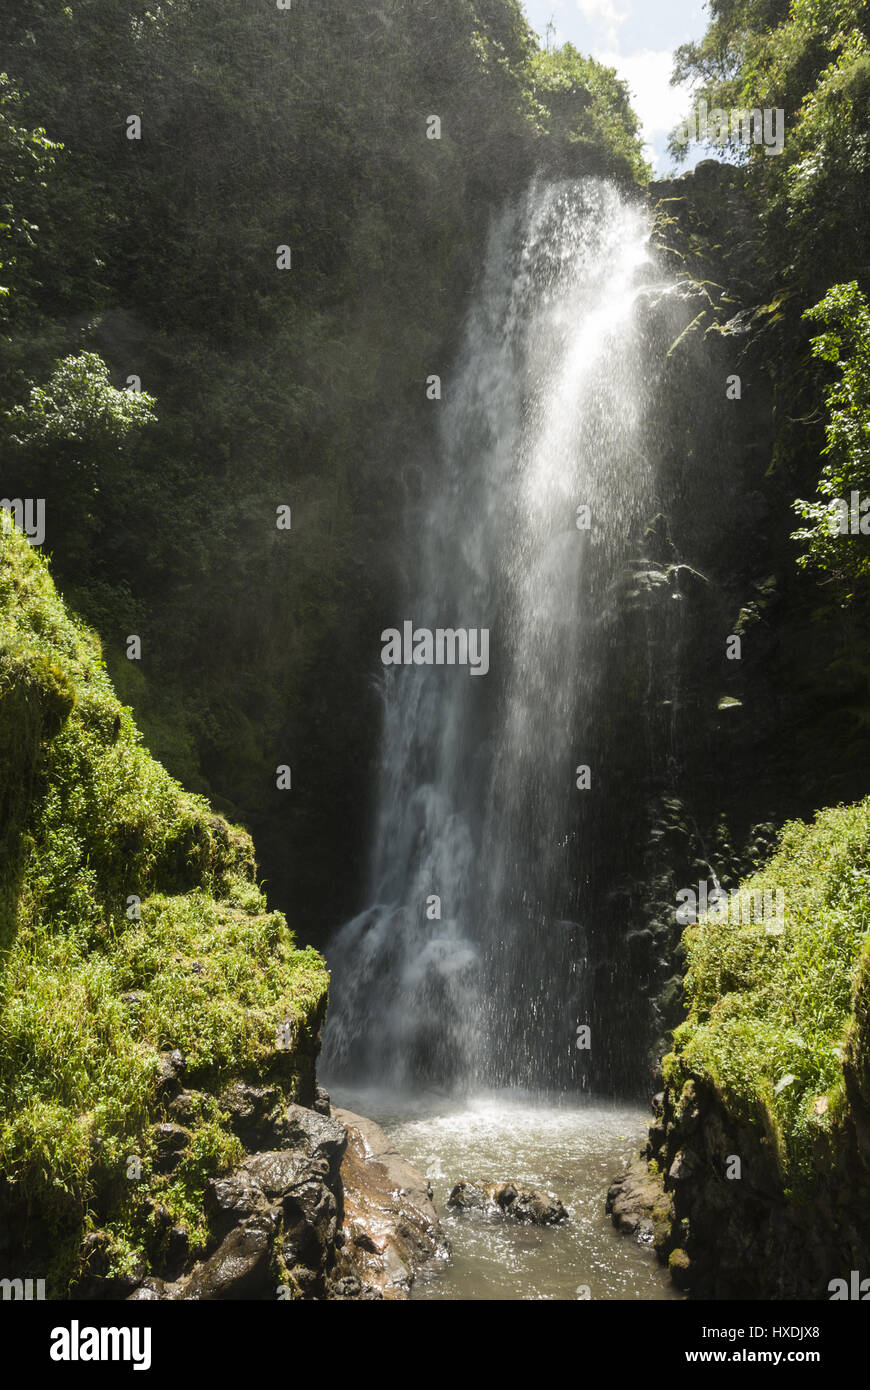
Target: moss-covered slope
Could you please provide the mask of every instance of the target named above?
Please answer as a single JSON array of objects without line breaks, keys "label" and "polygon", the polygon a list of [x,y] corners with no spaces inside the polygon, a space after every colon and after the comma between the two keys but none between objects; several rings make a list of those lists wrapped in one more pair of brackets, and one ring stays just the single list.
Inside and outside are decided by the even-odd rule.
[{"label": "moss-covered slope", "polygon": [[676,1218],[669,1240],[684,1282],[701,1296],[828,1297],[829,1282],[864,1266],[870,1235],[870,798],[855,805],[824,810],[810,825],[795,821],[784,827],[778,849],[764,869],[742,885],[746,894],[782,894],[783,916],[747,922],[732,908],[728,921],[705,920],[686,931],[688,1018],[675,1032],[673,1050],[665,1060],[660,1122],[651,1129],[651,1154],[673,1196]]},{"label": "moss-covered slope", "polygon": [[[314,1064],[327,994],[327,973],[317,952],[297,949],[283,916],[264,911],[249,836],[216,816],[203,798],[187,794],[143,748],[132,715],[114,696],[95,637],[72,618],[57,595],[45,562],[18,533],[0,528],[0,1264],[3,1275],[49,1277],[49,1296],[60,1297],[85,1271],[88,1232],[108,1232],[109,1273],[152,1266],[172,1225],[184,1227],[191,1254],[207,1239],[202,1200],[205,1180],[238,1158],[240,1148],[215,1098],[233,1078],[276,1082],[288,1097],[309,1105],[314,1097]],[[160,1156],[161,1078],[174,1048],[184,1056],[184,1080],[201,1097],[173,1142],[179,1149],[169,1162]]]}]

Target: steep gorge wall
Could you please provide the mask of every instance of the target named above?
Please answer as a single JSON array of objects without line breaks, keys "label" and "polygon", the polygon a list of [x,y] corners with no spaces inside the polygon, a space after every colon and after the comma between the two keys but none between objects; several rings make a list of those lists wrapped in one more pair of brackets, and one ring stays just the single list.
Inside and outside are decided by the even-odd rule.
[{"label": "steep gorge wall", "polygon": [[853,1285],[866,1278],[870,1225],[870,1118],[867,1081],[868,1029],[867,867],[870,860],[870,803],[821,812],[811,826],[796,821],[786,829],[780,847],[749,890],[780,884],[786,902],[780,931],[753,923],[708,921],[688,930],[687,1020],[678,1027],[663,1066],[663,1089],[655,1098],[648,1144],[634,1168],[612,1187],[607,1204],[619,1228],[652,1242],[680,1286],[699,1298],[821,1299],[858,1297]]},{"label": "steep gorge wall", "polygon": [[[815,416],[796,434],[789,415],[806,401],[804,303],[781,308],[766,280],[762,217],[746,171],[708,161],[688,176],[651,186],[663,256],[683,276],[694,326],[669,354],[675,370],[662,406],[662,437],[670,445],[663,472],[661,529],[673,544],[672,557],[688,566],[684,611],[673,633],[673,706],[669,706],[671,773],[653,813],[631,944],[642,975],[654,953],[649,989],[664,1058],[663,1073],[651,1057],[650,1089],[658,1090],[648,1144],[635,1168],[615,1184],[607,1202],[618,1227],[654,1244],[681,1287],[701,1298],[826,1298],[866,1274],[868,1187],[865,891],[867,852],[866,774],[867,631],[864,605],[841,606],[841,595],[795,567],[793,497],[812,493],[823,439]],[[677,890],[715,881],[728,890],[741,885],[784,894],[785,922],[782,936],[737,918],[683,930],[675,914]],[[779,840],[782,823],[841,800],[846,806],[789,826]],[[727,634],[741,637],[741,660],[724,660]],[[726,403],[726,378],[740,376],[742,398]],[[666,661],[660,627],[656,656]]]},{"label": "steep gorge wall", "polygon": [[[74,0],[57,19],[33,0],[14,0],[7,17],[8,78],[2,88],[14,126],[36,133],[9,177],[35,235],[18,228],[10,335],[0,340],[0,442],[4,455],[4,493],[45,496],[48,547],[64,596],[102,636],[120,698],[134,706],[154,752],[180,781],[253,831],[271,905],[291,907],[298,932],[315,944],[359,907],[380,713],[375,683],[379,632],[394,621],[403,572],[416,563],[413,535],[401,534],[435,464],[438,401],[426,395],[430,376],[447,380],[492,213],[541,167],[553,172],[600,170],[627,181],[641,169],[640,144],[626,94],[607,73],[579,56],[539,53],[516,0],[301,1],[290,9],[187,0],[151,10],[139,0]],[[29,403],[27,385],[49,381],[58,359],[85,348],[100,353],[116,387],[135,378],[154,399],[156,417],[128,448],[111,448],[71,423],[77,411],[54,386],[53,438],[45,440],[44,399]],[[4,411],[10,404],[31,410],[34,426],[25,445]],[[292,767],[292,794],[276,788],[277,766]],[[130,633],[142,637],[141,661],[126,659]],[[291,508],[292,529],[276,530],[277,507]],[[288,247],[291,267],[278,269],[280,247]]]},{"label": "steep gorge wall", "polygon": [[[792,503],[818,467],[817,435],[808,435],[801,454],[785,454],[778,441],[782,421],[769,317],[757,309],[765,290],[762,219],[744,169],[708,161],[681,178],[651,184],[648,193],[656,228],[653,243],[664,274],[677,279],[678,293],[658,312],[657,340],[650,360],[662,357],[648,434],[660,509],[639,539],[634,575],[626,575],[620,643],[613,653],[611,681],[625,715],[613,775],[625,795],[614,799],[601,854],[606,860],[622,834],[630,850],[612,893],[612,927],[603,936],[625,941],[624,963],[605,970],[603,1001],[631,1019],[640,995],[646,1000],[649,1036],[659,1040],[634,1066],[651,1094],[662,1045],[683,1016],[684,945],[676,913],[678,891],[715,881],[730,890],[768,859],[783,821],[864,794],[869,732],[859,713],[868,690],[866,622],[860,609],[846,614],[830,591],[796,568]],[[740,658],[727,659],[729,638],[740,638]],[[640,770],[645,796],[629,795]]]}]

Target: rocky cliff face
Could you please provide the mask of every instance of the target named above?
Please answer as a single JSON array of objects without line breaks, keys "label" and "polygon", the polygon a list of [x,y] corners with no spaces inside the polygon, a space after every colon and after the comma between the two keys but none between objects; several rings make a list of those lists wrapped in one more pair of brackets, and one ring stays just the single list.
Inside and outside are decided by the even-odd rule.
[{"label": "rocky cliff face", "polygon": [[613,1185],[607,1203],[616,1225],[655,1247],[680,1286],[699,1298],[826,1299],[868,1276],[867,1252],[870,1247],[870,1089],[868,1085],[870,956],[866,933],[870,856],[870,801],[820,812],[813,823],[786,825],[776,852],[764,869],[745,884],[746,902],[763,901],[763,892],[778,883],[784,904],[782,920],[773,923],[708,917],[684,933],[688,964],[684,988],[688,1012],[662,1065],[663,1089],[656,1097],[648,1144],[636,1166]]},{"label": "rocky cliff face", "polygon": [[[613,1181],[606,1206],[618,1230],[654,1247],[661,1261],[667,1264],[676,1285],[698,1299],[826,1300],[832,1296],[834,1279],[849,1281],[853,1269],[866,1276],[870,1235],[870,1151],[858,1141],[857,1127],[867,1127],[867,1105],[856,1125],[847,1125],[832,1165],[829,1152],[821,1159],[808,1192],[799,1199],[784,1190],[772,1139],[758,1127],[740,1122],[701,1079],[688,1080],[676,1106],[667,1092],[656,1097],[649,1142],[634,1166]],[[735,1157],[740,1159],[740,1176],[726,1177]]]},{"label": "rocky cliff face", "polygon": [[329,983],[323,959],[312,949],[298,949],[284,917],[265,910],[249,835],[218,817],[203,798],[187,794],[143,748],[130,711],[119,703],[105,672],[98,642],[66,609],[43,561],[19,532],[0,528],[0,1072],[0,1276],[45,1279],[48,1297],[199,1299],[405,1297],[417,1262],[437,1242],[437,1224],[421,1177],[403,1174],[374,1129],[366,1149],[357,1124],[334,1119],[314,1077]]},{"label": "rocky cliff face", "polygon": [[[319,1089],[314,1109],[284,1103],[275,1089],[237,1084],[220,1100],[232,1116],[235,1132],[253,1148],[234,1169],[208,1182],[205,1195],[211,1236],[203,1257],[167,1279],[147,1275],[128,1294],[134,1300],[176,1299],[181,1300],[402,1300],[408,1297],[417,1268],[443,1244],[428,1182],[392,1150],[382,1130],[374,1122],[342,1110],[331,1110],[326,1093]],[[108,1286],[93,1278],[82,1292],[107,1293]]]},{"label": "rocky cliff face", "polygon": [[407,1298],[417,1269],[424,1261],[445,1253],[446,1245],[432,1200],[432,1191],[428,1179],[412,1167],[391,1145],[383,1131],[370,1120],[341,1109],[332,1110],[333,1119],[346,1128],[347,1144],[340,1170],[343,1199],[343,1220],[340,1234],[334,1286],[343,1296],[397,1300]]},{"label": "rocky cliff face", "polygon": [[[701,1079],[688,1080],[676,1104],[668,1091],[663,1095],[659,1120],[652,1128],[648,1156],[659,1165],[672,1202],[673,1221],[662,1247],[677,1283],[696,1297],[723,1299],[828,1299],[830,1282],[866,1265],[870,1242],[870,1170],[856,1140],[854,1123],[847,1123],[832,1154],[829,1144],[820,1143],[816,1169],[802,1195],[784,1190],[775,1141],[757,1125],[742,1123]],[[733,1159],[740,1159],[739,1179]]]}]

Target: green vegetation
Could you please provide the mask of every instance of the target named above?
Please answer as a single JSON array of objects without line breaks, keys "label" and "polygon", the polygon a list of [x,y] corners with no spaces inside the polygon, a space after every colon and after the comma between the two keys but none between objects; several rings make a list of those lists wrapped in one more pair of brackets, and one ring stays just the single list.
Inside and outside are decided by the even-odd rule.
[{"label": "green vegetation", "polygon": [[569,43],[561,48],[534,54],[530,66],[534,96],[541,107],[540,118],[549,137],[550,157],[574,173],[580,160],[584,170],[632,179],[648,179],[652,171],[640,154],[639,123],[631,107],[628,86],[617,77],[615,71],[580,53]]},{"label": "green vegetation", "polygon": [[[228,1079],[269,1077],[308,1102],[327,982],[320,956],[302,949],[257,886],[250,836],[215,814],[214,805],[254,830],[274,903],[288,902],[309,939],[350,908],[363,832],[366,776],[378,712],[369,685],[384,602],[395,581],[382,561],[399,514],[434,453],[426,376],[447,371],[491,214],[540,167],[558,175],[590,170],[634,183],[645,176],[637,124],[615,73],[573,51],[542,55],[516,0],[295,0],[292,9],[209,0],[72,0],[58,10],[38,0],[11,0],[4,12],[4,65],[0,80],[0,426],[3,496],[45,499],[47,564],[14,532],[0,539],[0,1219],[57,1297],[83,1272],[82,1240],[94,1232],[110,1275],[148,1266],[173,1223],[185,1227],[191,1253],[204,1243],[203,1181],[239,1156],[216,1099]],[[169,1170],[156,1153],[162,1053],[178,1048],[195,1099],[182,1159]],[[293,763],[293,797],[275,790],[275,766]],[[130,711],[133,704],[159,762],[146,752]],[[293,531],[277,531],[276,512],[290,505]],[[291,1024],[290,1047],[276,1051],[277,1025]],[[279,246],[292,248],[292,272],[276,268]],[[126,659],[129,636],[141,638],[141,660]],[[442,121],[440,140],[426,140],[431,113]]]},{"label": "green vegetation", "polygon": [[[45,496],[54,577],[71,606],[99,631],[118,694],[136,710],[153,751],[181,781],[253,830],[272,902],[287,905],[309,939],[355,909],[370,761],[379,712],[370,683],[384,611],[397,579],[386,566],[404,503],[434,459],[434,411],[424,392],[429,374],[446,375],[491,215],[538,167],[566,175],[591,170],[632,181],[645,176],[636,122],[616,74],[570,50],[542,55],[516,0],[295,0],[291,10],[226,0],[169,0],[155,9],[137,0],[72,0],[58,11],[38,0],[11,0],[4,10],[4,63],[0,89],[1,282],[11,307],[0,329],[0,434],[4,496]],[[107,391],[138,375],[151,401],[122,440],[72,436],[83,377],[57,365],[72,359]],[[294,765],[293,797],[275,791],[275,766]],[[142,662],[125,660],[128,633],[143,636]],[[280,505],[292,507],[292,532],[275,530]],[[275,268],[279,245],[291,246],[293,270]],[[442,119],[441,140],[426,139],[429,115]],[[130,114],[142,118],[141,140],[127,139]],[[343,740],[322,737],[340,725]]]},{"label": "green vegetation", "polygon": [[[695,99],[726,110],[783,109],[785,124],[784,152],[770,158],[760,144],[743,145],[732,136],[717,141],[721,155],[741,167],[758,222],[740,305],[766,363],[778,401],[775,464],[784,486],[816,487],[822,500],[797,502],[798,514],[817,523],[794,534],[806,546],[800,563],[825,570],[837,581],[832,601],[860,596],[867,610],[868,543],[860,534],[841,544],[830,537],[828,499],[866,485],[866,439],[861,443],[870,391],[870,359],[866,349],[867,307],[870,279],[870,4],[859,0],[711,0],[711,23],[704,38],[677,51],[674,79],[692,83]],[[720,329],[738,306],[726,296],[719,319]],[[822,322],[828,331],[810,340],[813,325]],[[832,369],[839,368],[842,378],[832,386]],[[830,455],[831,463],[820,471],[821,456]]]},{"label": "green vegetation", "polygon": [[[62,1296],[70,1280],[81,1274],[81,1240],[99,1226],[111,1273],[148,1263],[156,1248],[155,1214],[186,1229],[194,1253],[206,1238],[202,1199],[204,1180],[239,1157],[240,1149],[213,1097],[231,1077],[279,1079],[287,1094],[308,1099],[328,984],[322,960],[312,949],[297,950],[282,915],[265,911],[248,835],[215,815],[204,798],[186,793],[145,750],[130,713],[114,696],[96,637],[70,616],[54,587],[45,561],[10,528],[0,534],[0,796],[3,877],[0,883],[0,1209],[5,1227],[21,1234],[22,1212],[28,1213],[28,1246],[45,1254],[51,1296]],[[177,1048],[185,1055],[185,1084],[206,1090],[189,1125],[183,1157],[170,1175],[155,1162],[155,1123],[164,1118],[159,1097],[160,1053]],[[291,1047],[276,1051],[277,1028],[291,1023]],[[127,1176],[131,1155],[141,1162],[141,1178]]]},{"label": "green vegetation", "polygon": [[[870,496],[870,307],[855,281],[832,288],[821,303],[808,311],[803,317],[824,323],[828,331],[811,340],[814,356],[837,365],[842,377],[828,391],[826,401],[829,412],[826,454],[831,457],[819,480],[819,493],[828,500],[817,503],[799,501],[794,505],[799,514],[816,525],[796,531],[794,538],[808,543],[800,563],[842,575],[863,576],[870,573],[870,548],[859,539],[870,530],[860,503]],[[859,494],[853,507],[853,491]]]},{"label": "green vegetation", "polygon": [[[413,535],[401,550],[398,521],[421,493],[438,449],[427,376],[447,377],[492,213],[534,175],[602,174],[635,188],[648,177],[636,120],[617,74],[571,48],[541,52],[516,0],[295,0],[291,11],[227,0],[6,1],[0,99],[0,448],[3,497],[45,497],[51,571],[16,534],[0,538],[0,1219],[27,1210],[47,1241],[53,1294],[81,1274],[82,1238],[99,1229],[116,1273],[151,1261],[172,1222],[184,1226],[194,1253],[204,1243],[203,1181],[239,1155],[214,1096],[232,1076],[277,1077],[290,1094],[307,1094],[327,987],[320,957],[298,949],[275,904],[287,906],[304,941],[356,910],[379,707],[368,679],[399,574],[415,562]],[[696,627],[659,629],[675,664],[660,731],[636,719],[639,762],[626,739],[626,803],[635,798],[637,767],[674,761],[646,877],[657,887],[655,961],[677,1012],[671,890],[714,867],[728,885],[763,858],[769,825],[865,794],[870,740],[870,558],[866,537],[832,534],[832,501],[870,491],[870,5],[863,0],[710,0],[708,35],[678,51],[676,74],[713,108],[784,108],[784,154],[721,142],[730,169],[675,186],[660,220],[683,281],[700,282],[697,319],[674,332],[649,451],[672,497],[653,558]],[[710,922],[687,933],[689,1010],[665,1069],[675,1105],[690,1074],[706,1077],[728,1108],[771,1139],[786,1187],[797,1194],[832,1156],[846,1119],[843,1061],[870,1097],[867,802],[786,825],[778,852],[746,886],[786,892],[786,932]],[[198,1090],[183,1160],[169,1173],[156,1160],[160,1053],[178,1047]],[[728,541],[698,519],[727,500],[723,477],[742,501]],[[742,404],[710,395],[721,368],[743,375]],[[723,670],[721,636],[741,635],[745,657]],[[276,791],[275,767],[293,765],[293,796]],[[254,834],[271,901],[259,891],[248,829]],[[292,1021],[295,1045],[278,1055],[274,1030]],[[142,661],[126,660],[128,635],[142,637]],[[276,269],[278,246],[291,246],[293,271]],[[278,507],[292,507],[292,531],[276,530]],[[431,114],[441,118],[441,139],[426,139]]]},{"label": "green vegetation", "polygon": [[[659,209],[661,237],[677,274],[696,289],[697,316],[672,351],[685,370],[707,353],[723,376],[737,376],[742,392],[727,422],[730,451],[742,459],[732,476],[742,498],[729,544],[689,552],[722,596],[722,632],[740,634],[744,648],[717,706],[732,721],[729,735],[716,742],[723,773],[695,813],[708,829],[724,814],[736,845],[755,818],[775,825],[866,796],[870,729],[870,541],[845,510],[870,492],[868,465],[870,282],[870,5],[864,0],[710,0],[707,33],[676,51],[674,79],[692,85],[691,106],[732,111],[784,111],[784,149],[775,155],[723,132],[712,148],[724,164],[700,169],[692,180],[670,182]],[[703,1008],[719,1030],[727,1015],[734,1055],[722,1049],[702,1054],[736,1104],[761,1104],[761,1076],[798,1078],[764,1100],[765,1123],[783,1134],[785,1166],[797,1163],[798,1102],[808,1064],[821,1094],[831,1085],[839,1037],[848,1014],[843,971],[854,970],[861,941],[852,935],[815,943],[821,960],[842,947],[844,964],[819,983],[819,1033],[776,1013],[777,982],[785,989],[802,917],[781,940],[750,929],[709,930],[693,947],[691,1033],[707,1039]],[[863,874],[862,850],[853,840],[849,812],[830,812],[830,834],[842,834],[857,856],[849,868]],[[735,876],[712,845],[703,855],[730,886],[754,867],[744,860]],[[738,994],[728,992],[740,951],[746,963]],[[787,911],[799,912],[805,889],[796,884]],[[788,857],[772,861],[773,878],[791,869]],[[714,1013],[715,981],[729,997]],[[672,505],[669,520],[678,536],[681,524]],[[826,915],[815,926],[822,933],[835,919]],[[798,832],[787,828],[784,855]],[[713,968],[722,952],[722,978]],[[679,132],[671,150],[679,158]]]},{"label": "green vegetation", "polygon": [[867,1029],[866,997],[870,983],[867,935],[870,924],[870,799],[855,805],[822,811],[811,825],[793,821],[783,828],[778,848],[764,868],[741,885],[748,893],[781,890],[785,901],[784,931],[778,935],[762,923],[717,923],[708,919],[684,933],[689,962],[685,985],[689,1016],[674,1034],[674,1049],[664,1062],[665,1079],[676,1106],[687,1078],[698,1075],[712,1086],[732,1117],[758,1127],[775,1144],[784,1186],[796,1193],[807,1191],[813,1175],[830,1162],[833,1137],[846,1109],[842,1063],[847,1045],[866,1069],[870,1035]]}]

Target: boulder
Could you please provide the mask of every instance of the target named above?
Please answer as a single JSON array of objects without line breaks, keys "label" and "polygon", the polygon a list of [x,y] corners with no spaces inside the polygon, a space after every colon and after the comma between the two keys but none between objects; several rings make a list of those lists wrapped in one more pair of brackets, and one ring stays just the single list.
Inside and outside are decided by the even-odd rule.
[{"label": "boulder", "polygon": [[281,1148],[296,1150],[304,1154],[310,1162],[324,1161],[331,1180],[337,1180],[348,1139],[344,1126],[335,1119],[298,1105],[292,1104],[285,1107],[274,1123],[274,1134]]},{"label": "boulder", "polygon": [[331,1112],[331,1103],[329,1094],[323,1086],[317,1085],[315,1088],[315,1097],[311,1108],[319,1114],[329,1117]]},{"label": "boulder", "polygon": [[129,1301],[160,1301],[170,1298],[172,1294],[171,1286],[166,1285],[163,1280],[153,1276],[148,1276],[129,1296]]},{"label": "boulder", "polygon": [[325,1273],[330,1263],[338,1230],[338,1203],[334,1194],[325,1184],[321,1176],[309,1171],[308,1175],[298,1181],[285,1193],[282,1206],[284,1219],[282,1253],[287,1267],[293,1269],[300,1264],[318,1275]]},{"label": "boulder", "polygon": [[[341,1202],[341,1185],[331,1183],[328,1158],[309,1158],[304,1148],[251,1154],[229,1175],[209,1181],[206,1192],[206,1203],[212,1230],[225,1247],[228,1236],[235,1228],[258,1229],[265,1219],[278,1234],[282,1258],[296,1297],[308,1299],[325,1297],[326,1287],[324,1282],[335,1261]],[[274,1296],[271,1284],[262,1297]],[[340,1130],[342,1145],[346,1140],[344,1129]],[[276,1288],[280,1281],[274,1268]]]},{"label": "boulder", "polygon": [[272,1248],[276,1222],[270,1212],[253,1217],[229,1233],[210,1257],[196,1265],[188,1277],[176,1285],[174,1297],[185,1300],[212,1301],[265,1298],[275,1295],[271,1276]]},{"label": "boulder", "polygon": [[638,1159],[627,1172],[615,1179],[608,1192],[605,1209],[620,1233],[634,1235],[640,1244],[654,1245],[658,1251],[666,1246],[673,1217],[673,1211],[670,1199],[664,1191],[661,1177],[651,1170],[646,1160]]},{"label": "boulder", "polygon": [[268,1197],[274,1200],[281,1198],[287,1190],[308,1168],[307,1154],[298,1150],[267,1151],[253,1154],[242,1161],[241,1168],[262,1190]]},{"label": "boulder", "polygon": [[489,1214],[502,1213],[518,1221],[538,1225],[548,1225],[560,1223],[568,1218],[568,1212],[561,1201],[554,1195],[513,1182],[483,1182],[461,1181],[454,1186],[448,1199],[448,1206],[452,1208]]},{"label": "boulder", "polygon": [[432,1200],[430,1182],[398,1153],[378,1125],[346,1110],[333,1109],[332,1118],[346,1129],[347,1143],[340,1170],[344,1204],[343,1223],[335,1241],[340,1248],[330,1286],[329,1298],[383,1299],[393,1301],[407,1299],[416,1273],[424,1261],[445,1253],[447,1248]]},{"label": "boulder", "polygon": [[236,1169],[226,1176],[208,1180],[205,1191],[205,1208],[209,1218],[211,1229],[220,1240],[232,1229],[257,1213],[265,1210],[269,1204],[263,1188],[254,1175],[244,1169]]},{"label": "boulder", "polygon": [[[287,1103],[276,1086],[253,1086],[239,1080],[218,1098],[238,1135],[270,1135],[271,1147],[256,1146],[234,1169],[208,1180],[203,1196],[211,1237],[202,1257],[194,1261],[189,1230],[174,1223],[169,1209],[147,1198],[154,1232],[154,1263],[149,1274],[143,1264],[119,1293],[143,1301],[181,1300],[202,1301],[295,1299],[378,1300],[407,1298],[418,1265],[444,1247],[427,1180],[402,1159],[376,1124],[347,1112],[324,1113]],[[170,1172],[187,1150],[192,1134],[182,1125],[168,1120],[154,1128],[161,1170]],[[183,1119],[200,1107],[199,1095],[184,1089],[176,1062],[166,1053],[162,1059],[169,1113]],[[93,1240],[91,1281],[105,1286],[108,1263],[100,1240]],[[329,1102],[325,1092],[318,1098],[322,1107]]]},{"label": "boulder", "polygon": [[166,1122],[155,1126],[156,1151],[155,1158],[155,1167],[158,1172],[171,1173],[177,1168],[191,1142],[190,1130],[176,1123]]},{"label": "boulder", "polygon": [[248,1149],[263,1147],[280,1147],[276,1142],[270,1121],[273,1114],[279,1107],[281,1094],[276,1086],[257,1086],[241,1081],[236,1081],[226,1088],[219,1097],[218,1104],[228,1115],[231,1127]]},{"label": "boulder", "polygon": [[330,1118],[328,1094],[319,1087],[313,1110],[294,1103],[288,1104],[277,1086],[255,1086],[243,1081],[236,1081],[224,1090],[219,1099],[220,1106],[228,1115],[233,1130],[249,1150],[281,1151],[298,1150],[311,1160],[326,1160],[330,1174],[337,1177],[346,1140],[343,1128]]}]

